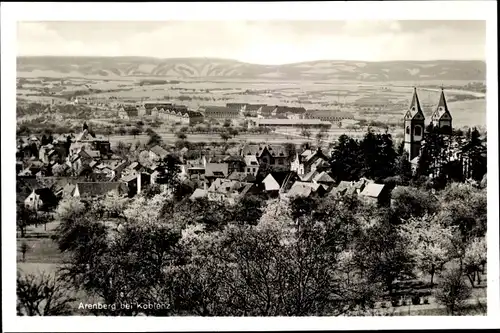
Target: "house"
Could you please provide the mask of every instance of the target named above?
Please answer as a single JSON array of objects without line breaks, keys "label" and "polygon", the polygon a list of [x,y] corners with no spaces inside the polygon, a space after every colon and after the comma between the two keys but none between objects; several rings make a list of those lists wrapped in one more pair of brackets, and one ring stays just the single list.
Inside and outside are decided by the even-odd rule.
[{"label": "house", "polygon": [[367,184],[370,184],[374,182],[365,178],[362,178],[358,181],[342,181],[335,187],[331,190],[330,194],[335,195],[357,195],[361,193],[364,189]]},{"label": "house", "polygon": [[205,164],[203,160],[204,159],[198,159],[194,160],[189,160],[180,166],[180,176],[181,178],[185,178],[192,179],[192,178],[201,179],[205,174],[205,165],[206,161],[205,159]]},{"label": "house", "polygon": [[316,183],[311,183],[296,181],[288,192],[285,196],[289,198],[298,197],[296,196],[303,197],[319,196],[322,197],[328,193],[327,187],[323,185]]},{"label": "house", "polygon": [[390,193],[389,189],[387,185],[382,184],[368,183],[364,188],[359,194],[359,198],[365,202],[375,204],[380,206],[383,205],[388,205],[390,202]]},{"label": "house", "polygon": [[230,174],[227,178],[227,179],[231,180],[240,181],[238,182],[254,183],[256,182],[256,178],[254,175],[245,173],[246,172],[240,172],[234,171],[234,172]]},{"label": "house", "polygon": [[77,183],[73,192],[73,197],[78,197],[84,199],[90,199],[98,197],[103,196],[111,192],[113,192],[121,196],[128,194],[128,190],[126,182],[80,182]]},{"label": "house", "polygon": [[215,180],[219,178],[226,178],[229,174],[229,165],[226,163],[207,163],[205,167],[205,178],[208,182],[209,184],[213,182]]},{"label": "house", "polygon": [[136,194],[140,194],[143,188],[151,183],[151,177],[152,176],[147,173],[143,173],[139,172],[139,173],[130,174],[121,178],[120,181],[126,183],[128,188],[128,196],[131,197],[135,196]]},{"label": "house", "polygon": [[276,106],[272,106],[264,105],[258,109],[256,113],[258,117],[262,117],[264,118],[271,117],[272,112],[275,110]]},{"label": "house", "polygon": [[243,172],[245,167],[245,163],[244,158],[243,156],[235,155],[217,155],[210,157],[208,160],[209,163],[224,163],[228,164],[228,174],[230,174],[234,172],[235,171],[239,172]]},{"label": "house", "polygon": [[168,151],[165,150],[165,149],[158,145],[155,146],[149,149],[149,156],[150,160],[155,160],[157,161],[165,159],[168,155]]},{"label": "house", "polygon": [[242,112],[244,112],[246,107],[249,104],[247,103],[227,103],[226,106],[227,108],[231,108],[237,110],[241,113]]},{"label": "house", "polygon": [[226,179],[222,179],[218,178],[210,186],[207,191],[207,196],[209,201],[213,201],[226,202],[230,204],[234,204],[248,193],[253,186],[253,184],[247,183]]},{"label": "house", "polygon": [[244,158],[245,166],[244,171],[245,173],[250,175],[257,176],[257,175],[259,171],[259,163],[256,156],[254,155],[245,155]]},{"label": "house", "polygon": [[172,109],[163,110],[163,108],[159,114],[159,118],[168,121],[175,123],[179,122],[184,125],[188,125],[191,126],[195,125],[204,121],[204,115],[200,112],[188,110],[183,110],[180,108],[177,110],[173,109],[177,106],[172,106]]},{"label": "house", "polygon": [[265,144],[263,145],[245,145],[241,150],[240,155],[244,157],[247,156],[255,156],[257,160],[260,167],[266,166],[276,170],[288,170],[290,167],[288,160],[289,155],[287,151],[284,146],[280,145],[269,145]]},{"label": "house", "polygon": [[296,172],[300,175],[304,175],[310,173],[311,171],[315,171],[319,168],[324,167],[328,165],[328,159],[324,153],[319,148],[315,150],[307,149],[300,154],[297,151],[295,158],[291,163],[290,170]]},{"label": "house", "polygon": [[145,116],[150,116],[154,114],[153,110],[155,110],[155,112],[163,108],[164,110],[169,108],[172,107],[172,103],[154,102],[150,102],[152,103],[144,103],[143,107],[145,107],[141,110],[141,114],[143,111]]},{"label": "house", "polygon": [[24,200],[24,204],[26,208],[31,209],[37,211],[48,211],[55,208],[58,202],[57,198],[49,187],[34,189],[28,197]]},{"label": "house", "polygon": [[259,110],[263,107],[267,106],[267,104],[247,104],[242,111],[245,117],[246,116],[253,117],[257,117],[258,115]]},{"label": "house", "polygon": [[272,171],[266,176],[262,182],[263,186],[263,190],[269,195],[273,197],[277,196],[281,193],[286,193],[299,178],[295,172],[287,171]]}]

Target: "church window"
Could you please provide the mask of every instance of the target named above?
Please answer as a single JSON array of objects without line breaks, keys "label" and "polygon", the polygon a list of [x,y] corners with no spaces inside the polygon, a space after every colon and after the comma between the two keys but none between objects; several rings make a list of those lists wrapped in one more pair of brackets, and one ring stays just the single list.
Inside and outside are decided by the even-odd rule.
[{"label": "church window", "polygon": [[421,136],[422,134],[422,130],[421,126],[416,126],[415,129],[415,135],[417,136]]},{"label": "church window", "polygon": [[406,134],[410,134],[410,128],[408,125],[406,128]]}]

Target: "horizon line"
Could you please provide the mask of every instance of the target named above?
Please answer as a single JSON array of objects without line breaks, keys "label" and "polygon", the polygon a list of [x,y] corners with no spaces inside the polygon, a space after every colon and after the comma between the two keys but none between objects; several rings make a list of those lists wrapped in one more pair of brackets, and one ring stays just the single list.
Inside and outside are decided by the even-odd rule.
[{"label": "horizon line", "polygon": [[334,59],[326,59],[308,60],[292,62],[288,62],[279,64],[269,64],[248,62],[236,59],[212,57],[161,57],[134,55],[119,56],[99,55],[84,55],[80,56],[76,55],[17,55],[15,59],[22,58],[140,58],[160,60],[202,59],[209,60],[213,60],[230,61],[254,65],[271,66],[281,66],[306,63],[319,62],[354,62],[377,63],[402,62],[437,62],[444,61],[467,62],[477,61],[486,63],[486,59],[443,59],[445,58],[438,59],[418,60],[406,59],[384,60],[375,61],[371,60],[356,60]]}]

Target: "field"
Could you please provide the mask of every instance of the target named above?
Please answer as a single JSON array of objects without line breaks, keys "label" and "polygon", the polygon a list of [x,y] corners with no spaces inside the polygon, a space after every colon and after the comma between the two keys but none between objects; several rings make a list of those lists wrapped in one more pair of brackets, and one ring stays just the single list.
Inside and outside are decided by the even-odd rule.
[{"label": "field", "polygon": [[[78,97],[81,103],[107,103],[110,110],[116,109],[116,104],[133,102],[163,100],[172,101],[177,104],[183,104],[193,109],[206,105],[217,105],[222,106],[228,103],[264,103],[270,105],[279,105],[302,106],[309,110],[321,109],[326,110],[339,110],[351,113],[358,119],[396,122],[401,120],[412,96],[412,82],[370,82],[329,80],[325,81],[287,81],[265,80],[209,79],[205,80],[187,79],[173,83],[141,84],[145,77],[121,77],[110,79],[70,78],[59,79],[22,78],[18,85],[17,96],[20,101],[49,103],[54,99],[54,103],[64,103],[73,97]],[[457,126],[484,126],[486,112],[485,93],[455,89],[445,90],[449,106]],[[428,118],[432,114],[439,99],[440,89],[423,87],[419,89],[420,102]],[[447,81],[440,84],[454,86],[465,85],[465,81]],[[418,82],[418,85],[437,85],[435,81]]]}]

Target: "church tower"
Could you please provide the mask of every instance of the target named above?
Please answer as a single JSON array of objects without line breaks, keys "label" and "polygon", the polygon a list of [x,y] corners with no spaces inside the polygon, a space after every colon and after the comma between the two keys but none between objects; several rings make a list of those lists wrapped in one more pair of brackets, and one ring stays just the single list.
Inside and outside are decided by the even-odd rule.
[{"label": "church tower", "polygon": [[406,113],[404,117],[404,150],[408,153],[410,161],[419,155],[422,142],[424,135],[425,117],[421,108],[417,93],[416,88],[414,88],[413,97],[409,109]]},{"label": "church tower", "polygon": [[436,109],[432,115],[431,120],[434,128],[440,128],[441,133],[451,135],[452,131],[452,117],[449,111],[445,97],[443,88],[442,86],[440,98]]}]

